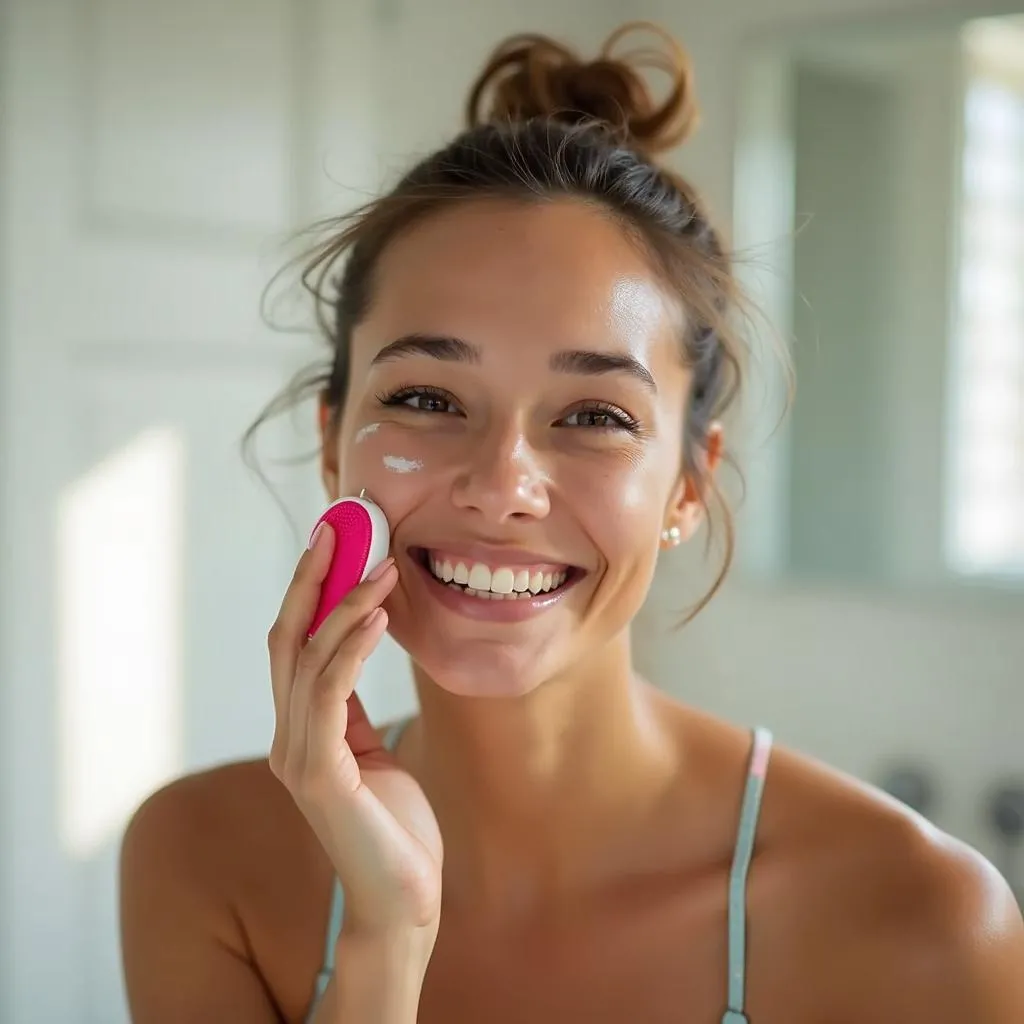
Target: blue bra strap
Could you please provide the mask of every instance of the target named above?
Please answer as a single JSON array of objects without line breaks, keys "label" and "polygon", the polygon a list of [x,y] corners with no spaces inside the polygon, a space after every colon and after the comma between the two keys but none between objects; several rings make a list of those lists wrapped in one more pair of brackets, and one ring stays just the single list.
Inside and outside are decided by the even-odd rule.
[{"label": "blue bra strap", "polygon": [[728,936],[728,1007],[721,1024],[749,1024],[745,1014],[746,960],[746,891],[772,742],[772,735],[767,729],[759,728],[754,731],[753,741],[729,885]]}]

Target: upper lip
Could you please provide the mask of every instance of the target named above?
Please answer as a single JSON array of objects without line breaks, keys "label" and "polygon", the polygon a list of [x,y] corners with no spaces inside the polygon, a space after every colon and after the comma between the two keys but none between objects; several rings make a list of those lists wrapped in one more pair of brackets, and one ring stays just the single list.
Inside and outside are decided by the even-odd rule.
[{"label": "upper lip", "polygon": [[435,543],[415,545],[409,549],[414,552],[419,551],[437,552],[449,556],[456,557],[468,564],[479,563],[492,567],[532,566],[549,566],[553,569],[569,567],[576,568],[572,564],[563,559],[544,554],[515,547],[508,547],[479,543],[468,543],[464,541],[440,541]]}]

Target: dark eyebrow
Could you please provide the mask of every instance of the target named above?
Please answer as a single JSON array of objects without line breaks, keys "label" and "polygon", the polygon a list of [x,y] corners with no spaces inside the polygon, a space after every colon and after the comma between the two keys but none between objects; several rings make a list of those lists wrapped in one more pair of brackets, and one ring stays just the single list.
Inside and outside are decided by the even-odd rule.
[{"label": "dark eyebrow", "polygon": [[477,363],[481,362],[481,352],[479,348],[465,341],[454,337],[415,334],[402,337],[386,345],[374,357],[371,366],[410,356],[425,356],[443,361]]},{"label": "dark eyebrow", "polygon": [[[483,358],[480,347],[455,337],[414,334],[402,337],[384,346],[373,358],[372,366],[410,356],[424,356],[443,361],[479,364]],[[615,373],[624,373],[638,380],[653,393],[658,393],[652,373],[632,355],[585,350],[566,350],[554,354],[550,361],[551,369],[556,372],[594,376]]]},{"label": "dark eyebrow", "polygon": [[600,375],[614,373],[624,373],[638,380],[653,393],[657,395],[657,388],[654,378],[645,365],[631,355],[584,350],[570,350],[559,352],[553,355],[550,362],[551,368],[557,372],[571,373],[587,375]]}]

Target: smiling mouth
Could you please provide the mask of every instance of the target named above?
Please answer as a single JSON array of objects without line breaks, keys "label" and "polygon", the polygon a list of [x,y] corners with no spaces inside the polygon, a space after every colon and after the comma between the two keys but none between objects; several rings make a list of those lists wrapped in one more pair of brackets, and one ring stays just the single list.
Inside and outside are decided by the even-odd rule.
[{"label": "smiling mouth", "polygon": [[437,582],[469,596],[484,600],[517,601],[548,598],[583,576],[583,570],[571,565],[517,566],[492,565],[457,558],[424,548],[411,548],[410,553]]}]

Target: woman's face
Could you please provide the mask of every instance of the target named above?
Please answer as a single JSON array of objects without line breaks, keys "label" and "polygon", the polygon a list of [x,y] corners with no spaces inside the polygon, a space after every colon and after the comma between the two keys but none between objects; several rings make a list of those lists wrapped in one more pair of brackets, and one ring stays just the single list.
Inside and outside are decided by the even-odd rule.
[{"label": "woman's face", "polygon": [[696,505],[680,477],[687,372],[680,356],[682,313],[678,303],[658,284],[639,248],[610,218],[575,200],[531,205],[481,200],[438,214],[407,230],[387,248],[374,274],[372,308],[353,334],[349,393],[337,435],[325,445],[325,478],[332,496],[366,491],[388,515],[400,580],[387,602],[391,633],[429,677],[453,694],[516,696],[591,660],[622,635],[646,598],[664,528],[694,525]]}]

